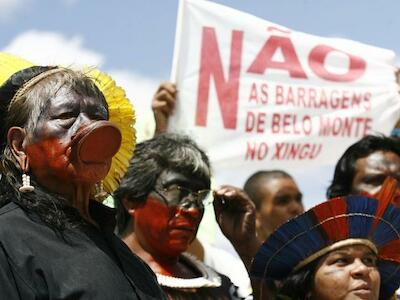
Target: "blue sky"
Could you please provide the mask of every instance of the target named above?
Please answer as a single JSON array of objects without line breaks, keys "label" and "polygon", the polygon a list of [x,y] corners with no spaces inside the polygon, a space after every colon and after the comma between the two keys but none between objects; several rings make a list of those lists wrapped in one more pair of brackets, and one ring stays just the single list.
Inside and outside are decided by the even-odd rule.
[{"label": "blue sky", "polygon": [[[0,13],[0,44],[3,48],[8,45],[19,35],[29,30],[60,33],[67,39],[80,36],[83,47],[97,52],[105,56],[104,68],[121,69],[128,69],[144,76],[158,78],[168,78],[171,66],[178,0],[150,0],[144,1],[130,0],[109,1],[95,0],[0,0],[0,8],[4,7]],[[395,0],[380,1],[364,0],[345,1],[341,0],[281,0],[277,1],[255,0],[218,0],[217,2],[252,14],[295,30],[322,36],[340,36],[400,52],[400,39],[398,39],[400,2]]]},{"label": "blue sky", "polygon": [[[38,63],[52,62],[65,64],[84,63],[96,66],[112,74],[119,84],[126,88],[128,94],[134,101],[140,117],[151,114],[149,110],[151,97],[160,81],[168,79],[171,70],[178,0],[149,0],[145,1],[129,0],[106,1],[100,0],[0,0],[0,49],[18,54]],[[398,14],[400,10],[400,0],[375,1],[369,0],[278,0],[216,0],[216,2],[235,8],[295,30],[326,37],[342,37],[393,50],[400,55],[400,41],[399,37],[400,21]],[[310,175],[311,180],[299,179],[301,187],[305,192],[307,198],[314,202],[324,196],[324,191],[328,183],[328,174],[332,173],[332,167],[313,171]],[[316,183],[316,177],[322,178]]]}]

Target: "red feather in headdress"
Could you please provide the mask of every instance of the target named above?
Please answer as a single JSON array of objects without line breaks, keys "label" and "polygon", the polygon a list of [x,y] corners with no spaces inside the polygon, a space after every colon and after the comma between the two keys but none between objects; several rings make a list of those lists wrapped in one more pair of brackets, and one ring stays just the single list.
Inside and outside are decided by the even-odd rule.
[{"label": "red feather in headdress", "polygon": [[395,199],[398,192],[397,186],[397,182],[394,178],[390,177],[387,177],[384,182],[379,192],[373,196],[372,197],[378,200],[378,206],[376,214],[376,217],[373,224],[372,229],[375,229],[376,225],[378,224],[380,219],[384,214],[389,204],[393,204],[397,207],[398,207],[394,202]]},{"label": "red feather in headdress", "polygon": [[313,209],[313,212],[317,218],[323,229],[327,235],[328,239],[333,242],[344,239],[348,237],[348,227],[347,218],[343,216],[347,213],[347,204],[344,198],[339,197],[329,201],[328,200],[329,204],[322,206],[318,206]]}]

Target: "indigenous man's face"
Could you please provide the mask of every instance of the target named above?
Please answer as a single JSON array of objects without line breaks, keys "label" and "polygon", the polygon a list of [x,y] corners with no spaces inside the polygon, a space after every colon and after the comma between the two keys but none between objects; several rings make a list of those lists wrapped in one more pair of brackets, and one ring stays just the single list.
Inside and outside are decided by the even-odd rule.
[{"label": "indigenous man's face", "polygon": [[358,159],[355,165],[355,173],[352,185],[352,193],[360,193],[365,192],[372,195],[379,192],[385,179],[390,176],[400,181],[400,158],[396,153],[385,151],[377,151],[364,158]]},{"label": "indigenous man's face", "polygon": [[302,200],[302,195],[296,183],[290,178],[273,178],[265,181],[262,185],[262,192],[264,196],[260,205],[260,209],[257,213],[257,225],[259,237],[261,240],[265,240],[267,234],[271,233],[279,226],[290,219],[304,211]]},{"label": "indigenous man's face", "polygon": [[[77,183],[93,183],[97,182],[106,176],[111,164],[111,158],[101,162],[85,163],[79,162],[73,154],[71,148],[74,138],[79,130],[92,123],[98,120],[106,120],[108,117],[108,113],[101,100],[89,97],[79,95],[62,87],[55,97],[49,100],[44,111],[39,118],[33,133],[26,138],[24,142],[24,147],[29,160],[29,165],[31,170],[38,182],[42,185],[55,192],[63,194],[70,192]],[[101,150],[102,145],[97,145]]]},{"label": "indigenous man's face", "polygon": [[376,262],[376,255],[367,246],[361,245],[348,246],[332,252],[328,254],[322,259],[317,268],[314,278],[312,293],[312,300],[378,300],[380,287],[380,275],[377,269]]},{"label": "indigenous man's face", "polygon": [[[204,208],[193,202],[186,203],[180,203],[183,205],[177,205],[175,199],[163,199],[160,195],[155,192],[151,192],[148,197],[144,206],[135,209],[134,217],[135,227],[135,233],[142,247],[148,252],[154,256],[159,257],[176,257],[186,250],[196,235],[198,227],[203,215]],[[177,185],[195,191],[209,188],[194,178],[189,178],[177,172],[167,170],[160,174],[154,189],[158,191]],[[176,204],[169,203],[170,200]]]}]

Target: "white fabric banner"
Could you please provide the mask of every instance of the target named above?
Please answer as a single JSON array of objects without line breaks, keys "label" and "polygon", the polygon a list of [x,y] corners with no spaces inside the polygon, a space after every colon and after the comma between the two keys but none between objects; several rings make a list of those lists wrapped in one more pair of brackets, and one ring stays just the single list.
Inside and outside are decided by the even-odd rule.
[{"label": "white fabric banner", "polygon": [[394,64],[395,54],[391,51],[340,38],[325,38],[298,32],[239,11],[209,1],[193,0],[181,0],[178,17],[172,77],[178,88],[178,97],[176,110],[170,121],[170,130],[189,134],[206,150],[211,159],[217,183],[228,183],[222,174],[230,174],[229,183],[241,186],[248,175],[258,170],[276,168],[290,170],[334,164],[348,146],[367,134],[379,133],[388,134],[399,117],[400,104]]}]

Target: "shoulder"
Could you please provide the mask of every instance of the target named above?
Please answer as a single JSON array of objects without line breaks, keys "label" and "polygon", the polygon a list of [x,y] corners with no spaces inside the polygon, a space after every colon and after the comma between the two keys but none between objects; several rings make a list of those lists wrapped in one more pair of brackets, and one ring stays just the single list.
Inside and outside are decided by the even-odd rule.
[{"label": "shoulder", "polygon": [[15,225],[13,224],[18,225],[17,228],[13,228],[14,231],[14,229],[19,230],[17,229],[27,222],[30,222],[28,217],[21,207],[16,204],[12,202],[11,202],[0,208],[0,233],[3,231],[9,231],[10,226]]},{"label": "shoulder", "polygon": [[157,281],[156,276],[149,266],[141,259],[131,251],[121,239],[117,235],[112,234],[112,246],[117,257],[121,264],[123,271],[129,278],[139,291],[136,291],[144,295],[148,295],[152,297],[156,297],[158,299],[164,299],[164,295]]},{"label": "shoulder", "polygon": [[4,216],[2,215],[6,215],[12,213],[18,213],[21,209],[18,205],[13,202],[11,202],[5,205],[0,208],[0,218]]},{"label": "shoulder", "polygon": [[[32,247],[25,247],[28,245],[39,244],[38,242],[48,236],[51,229],[47,227],[41,222],[39,217],[33,212],[28,214],[22,207],[15,203],[10,203],[0,208],[0,243],[11,253],[18,252],[22,249],[26,250]],[[14,250],[16,247],[18,251]]]}]

